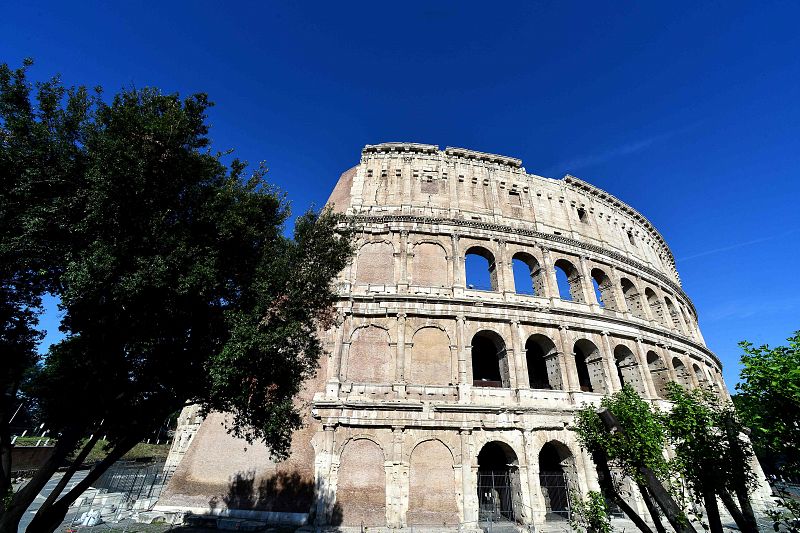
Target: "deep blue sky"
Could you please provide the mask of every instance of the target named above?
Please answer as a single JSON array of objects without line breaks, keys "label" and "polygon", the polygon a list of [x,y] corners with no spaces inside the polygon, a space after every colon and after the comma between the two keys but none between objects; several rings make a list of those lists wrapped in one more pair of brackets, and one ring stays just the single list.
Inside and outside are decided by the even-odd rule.
[{"label": "deep blue sky", "polygon": [[[207,92],[217,104],[210,116],[214,144],[252,162],[268,161],[271,180],[287,192],[297,212],[324,202],[340,172],[356,163],[363,144],[400,140],[458,146],[520,157],[529,172],[554,178],[569,172],[617,195],[647,216],[671,244],[685,289],[696,304],[707,343],[722,358],[729,387],[738,380],[738,340],[777,344],[800,326],[800,178],[800,30],[800,4],[793,2],[596,2],[444,3],[422,2],[251,3],[17,2],[4,4],[0,25],[0,60],[17,66],[26,55],[37,60],[31,76],[41,79],[59,71],[67,84],[101,85],[110,93],[128,86],[156,86],[173,93]],[[55,331],[51,316],[45,326]]]}]

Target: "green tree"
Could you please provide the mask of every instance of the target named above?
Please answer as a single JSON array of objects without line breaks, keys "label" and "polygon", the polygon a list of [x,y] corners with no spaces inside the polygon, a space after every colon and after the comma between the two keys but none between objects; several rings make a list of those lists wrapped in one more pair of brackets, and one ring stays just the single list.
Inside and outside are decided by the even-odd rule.
[{"label": "green tree", "polygon": [[78,461],[96,444],[88,435],[107,435],[108,456],[90,470],[86,478],[62,495],[71,471],[66,474],[34,518],[27,531],[53,531],[62,520],[70,503],[114,462],[176,410],[195,402],[209,410],[225,410],[233,414],[230,430],[240,436],[265,442],[276,457],[286,457],[292,433],[302,421],[294,398],[305,380],[315,372],[322,348],[317,332],[334,321],[331,309],[336,296],[332,283],[352,254],[350,238],[341,218],[327,210],[302,216],[296,221],[292,240],[283,236],[284,224],[290,213],[285,198],[266,182],[263,167],[246,177],[244,164],[235,160],[228,168],[218,154],[210,153],[205,112],[211,104],[202,93],[184,99],[152,89],[122,91],[109,104],[96,97],[87,108],[80,141],[63,139],[73,145],[83,163],[58,209],[67,236],[64,260],[54,288],[62,301],[64,340],[50,348],[40,375],[31,383],[44,421],[60,433],[52,459],[15,495],[0,522],[0,532],[15,532],[20,516],[68,454],[77,450]]},{"label": "green tree", "polygon": [[[671,382],[668,386],[668,398],[672,403],[671,411],[663,415],[664,426],[675,453],[674,465],[691,490],[703,503],[712,533],[722,533],[722,527],[716,496],[720,496],[742,531],[753,533],[758,531],[749,500],[749,494],[755,486],[756,480],[751,464],[753,452],[744,432],[744,427],[738,419],[732,405],[705,388],[689,390]],[[735,494],[739,500],[738,507],[731,494]]]},{"label": "green tree", "polygon": [[[10,491],[11,447],[9,424],[19,404],[20,387],[33,373],[39,360],[36,348],[43,334],[37,329],[42,294],[52,289],[64,256],[64,237],[60,206],[70,201],[67,194],[76,172],[83,165],[79,150],[89,99],[84,89],[65,90],[56,79],[36,84],[35,104],[31,102],[32,87],[26,80],[26,70],[32,63],[27,59],[21,68],[13,70],[0,63],[0,358],[3,362],[0,378],[0,494],[5,496]],[[7,498],[0,499],[1,512]],[[64,107],[58,104],[63,100],[68,101]]]},{"label": "green tree", "polygon": [[744,423],[752,430],[750,436],[756,453],[768,474],[800,476],[800,330],[787,339],[788,345],[771,348],[767,344],[757,347],[745,340],[739,344],[744,352],[741,361],[743,367],[739,382],[736,386],[738,393],[734,398],[737,409]]},{"label": "green tree", "polygon": [[598,469],[598,476],[603,494],[608,500],[616,503],[620,508],[643,532],[650,533],[651,529],[620,495],[611,473],[615,471],[624,478],[630,479],[639,489],[658,531],[664,531],[658,507],[677,531],[693,533],[693,529],[675,501],[662,485],[669,485],[671,473],[669,465],[663,455],[666,439],[660,414],[649,403],[642,399],[630,385],[625,385],[620,392],[603,398],[599,412],[591,406],[581,409],[576,416],[576,431],[581,443],[590,453]]}]

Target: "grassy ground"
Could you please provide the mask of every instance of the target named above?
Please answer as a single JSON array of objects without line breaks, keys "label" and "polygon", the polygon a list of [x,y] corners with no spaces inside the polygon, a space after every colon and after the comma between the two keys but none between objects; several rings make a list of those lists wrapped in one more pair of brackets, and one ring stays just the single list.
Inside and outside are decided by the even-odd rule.
[{"label": "grassy ground", "polygon": [[[141,460],[150,458],[156,460],[162,460],[166,459],[170,447],[170,443],[158,444],[139,443],[130,450],[123,458],[123,460]],[[99,440],[86,458],[84,462],[88,464],[96,463],[106,456],[105,446],[109,443],[104,440]],[[39,442],[41,446],[47,438],[25,436],[16,438],[15,445],[20,446],[34,446]],[[56,439],[50,439],[49,446],[55,445]],[[71,460],[78,454],[77,450],[70,457]]]}]

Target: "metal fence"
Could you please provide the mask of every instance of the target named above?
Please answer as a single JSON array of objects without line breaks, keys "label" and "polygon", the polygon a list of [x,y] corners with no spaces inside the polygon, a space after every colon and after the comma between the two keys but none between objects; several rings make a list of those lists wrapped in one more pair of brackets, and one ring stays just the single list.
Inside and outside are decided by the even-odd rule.
[{"label": "metal fence", "polygon": [[168,479],[170,473],[164,471],[164,462],[146,464],[130,461],[122,461],[114,464],[92,485],[96,488],[107,492],[126,493],[131,500],[158,497]]}]

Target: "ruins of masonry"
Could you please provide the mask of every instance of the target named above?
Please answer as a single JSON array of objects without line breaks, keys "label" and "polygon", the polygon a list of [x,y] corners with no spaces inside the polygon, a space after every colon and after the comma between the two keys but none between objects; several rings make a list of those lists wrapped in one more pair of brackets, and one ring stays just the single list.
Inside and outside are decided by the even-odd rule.
[{"label": "ruins of masonry", "polygon": [[[599,490],[595,467],[570,428],[574,411],[630,384],[644,397],[659,403],[669,380],[691,387],[709,386],[726,395],[718,358],[705,346],[693,304],[682,289],[672,254],[662,236],[642,215],[612,195],[577,178],[550,179],[527,173],[519,159],[463,149],[411,143],[388,143],[364,147],[359,164],[340,175],[328,203],[351,217],[357,225],[357,254],[338,280],[340,325],[322,333],[329,353],[301,399],[307,407],[307,425],[294,435],[291,458],[274,464],[265,448],[229,437],[222,424],[224,414],[213,414],[202,421],[191,408],[182,415],[169,463],[175,471],[157,509],[221,512],[301,525],[452,528],[475,529],[485,520],[541,525],[564,520],[569,512],[569,491]],[[643,517],[648,515],[635,493],[631,497]]]}]

